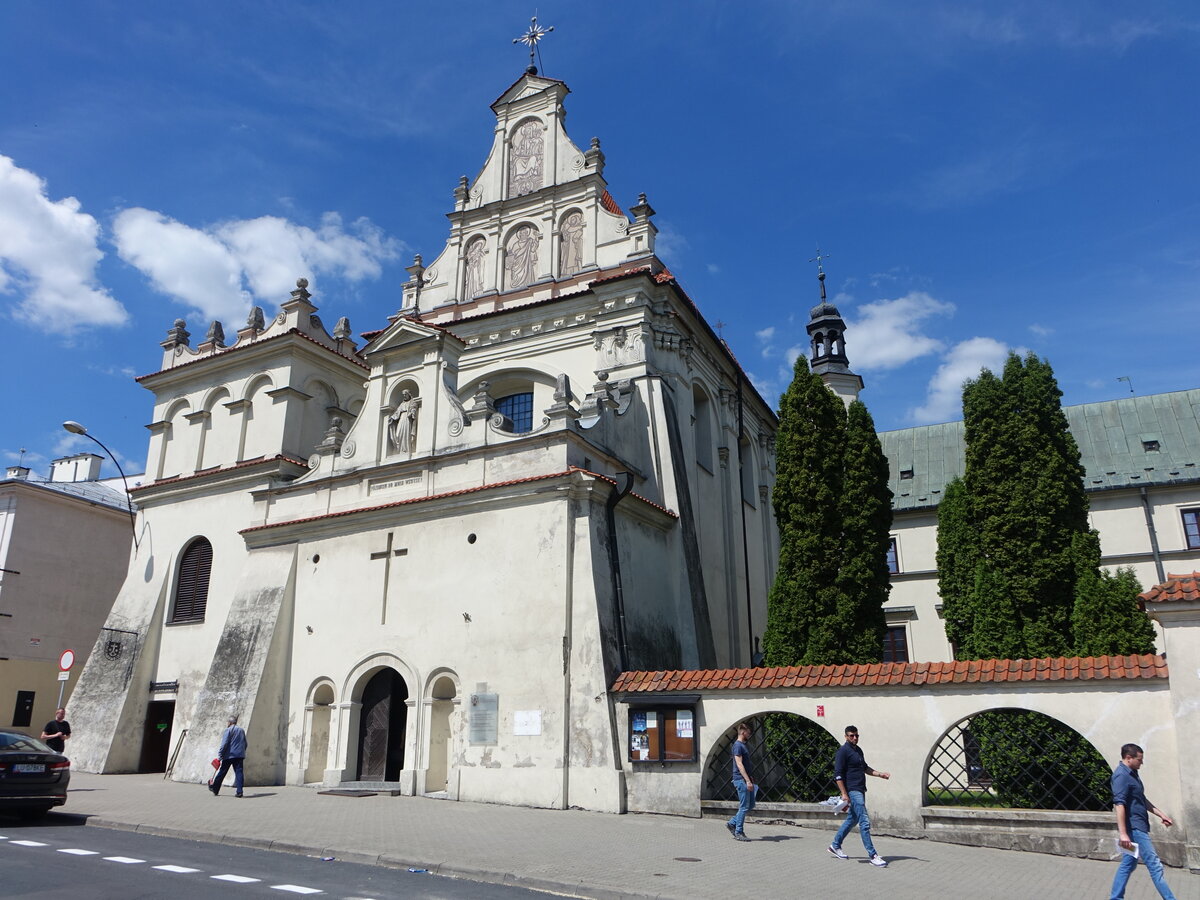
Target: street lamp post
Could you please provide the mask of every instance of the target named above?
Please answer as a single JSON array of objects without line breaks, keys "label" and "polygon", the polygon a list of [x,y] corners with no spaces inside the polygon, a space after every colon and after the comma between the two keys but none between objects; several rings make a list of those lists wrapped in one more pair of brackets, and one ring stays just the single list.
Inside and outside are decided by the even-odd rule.
[{"label": "street lamp post", "polygon": [[136,517],[132,505],[127,478],[119,462],[106,445],[90,434],[84,426],[77,422],[68,420],[62,423],[63,428],[70,433],[85,436],[102,448],[116,466],[124,484],[127,504],[127,510],[129,515],[135,552],[139,549],[136,525]]}]

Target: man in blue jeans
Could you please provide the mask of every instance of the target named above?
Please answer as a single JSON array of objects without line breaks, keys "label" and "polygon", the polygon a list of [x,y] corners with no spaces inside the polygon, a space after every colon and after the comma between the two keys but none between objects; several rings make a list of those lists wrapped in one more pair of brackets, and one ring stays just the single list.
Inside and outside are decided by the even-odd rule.
[{"label": "man in blue jeans", "polygon": [[835,757],[834,766],[835,779],[848,814],[827,850],[835,857],[843,860],[848,858],[842,847],[842,843],[856,822],[859,827],[861,838],[871,864],[878,867],[887,867],[888,863],[876,851],[870,835],[870,822],[865,802],[866,775],[889,779],[890,773],[875,770],[866,764],[863,752],[858,745],[859,735],[857,727],[850,724],[845,730],[846,741],[839,749]]},{"label": "man in blue jeans", "polygon": [[739,797],[739,807],[736,813],[725,825],[736,841],[750,841],[743,831],[746,814],[756,805],[757,785],[753,782],[751,762],[748,744],[751,733],[749,722],[743,722],[738,727],[738,738],[732,746],[732,780]]},{"label": "man in blue jeans", "polygon": [[235,777],[235,793],[238,798],[243,797],[243,765],[247,749],[247,739],[245,731],[237,723],[239,718],[235,715],[228,718],[228,725],[223,733],[218,755],[221,762],[219,769],[209,788],[213,795],[217,796],[225,776],[232,765]]},{"label": "man in blue jeans", "polygon": [[1158,816],[1166,827],[1172,826],[1173,820],[1157,808],[1146,798],[1139,773],[1144,759],[1144,751],[1140,746],[1130,743],[1121,748],[1122,762],[1115,768],[1111,780],[1113,803],[1118,829],[1118,843],[1124,852],[1111,889],[1111,900],[1123,900],[1127,883],[1140,858],[1144,863],[1159,894],[1165,900],[1175,900],[1175,896],[1166,883],[1163,867],[1150,839],[1148,813]]}]

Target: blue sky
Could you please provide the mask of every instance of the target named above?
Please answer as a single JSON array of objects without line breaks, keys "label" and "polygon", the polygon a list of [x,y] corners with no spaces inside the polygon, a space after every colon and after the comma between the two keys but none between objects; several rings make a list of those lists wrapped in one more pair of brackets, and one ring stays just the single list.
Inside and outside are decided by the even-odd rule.
[{"label": "blue sky", "polygon": [[[1068,404],[1116,398],[1133,388],[1140,394],[1194,388],[1200,381],[1195,335],[1200,303],[1200,184],[1196,87],[1200,82],[1200,8],[1189,2],[706,2],[538,2],[539,21],[556,29],[542,45],[542,72],[569,84],[567,129],[578,145],[601,137],[611,192],[626,209],[643,190],[658,211],[659,253],[724,337],[770,402],[785,387],[816,295],[815,246],[824,249],[830,294],[849,323],[847,350],[881,430],[955,419],[961,381],[1018,347],[1050,358]],[[510,41],[527,26],[532,7],[508,2],[123,2],[54,3],[6,1],[0,9],[0,368],[7,390],[0,423],[0,462],[21,458],[43,477],[52,458],[95,446],[60,429],[63,419],[81,420],[135,472],[144,466],[152,397],[131,379],[159,368],[161,339],[177,316],[199,341],[214,316],[233,334],[252,303],[273,311],[298,275],[307,275],[325,322],[348,315],[356,332],[379,328],[399,305],[399,288],[414,251],[431,260],[443,244],[457,177],[477,174],[491,145],[491,103],[522,71],[528,56]]]}]

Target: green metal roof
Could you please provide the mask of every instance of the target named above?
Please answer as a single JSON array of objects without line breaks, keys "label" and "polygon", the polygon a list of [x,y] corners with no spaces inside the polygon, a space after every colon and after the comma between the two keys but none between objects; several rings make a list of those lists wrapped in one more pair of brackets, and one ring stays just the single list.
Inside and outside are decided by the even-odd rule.
[{"label": "green metal roof", "polygon": [[[1200,481],[1200,389],[1152,395],[1136,396],[1063,408],[1079,448],[1086,471],[1085,486],[1088,491],[1155,485],[1182,484]],[[940,502],[946,483],[964,471],[964,423],[959,421],[879,433],[879,437],[889,461],[894,510],[909,510],[933,507]]]}]

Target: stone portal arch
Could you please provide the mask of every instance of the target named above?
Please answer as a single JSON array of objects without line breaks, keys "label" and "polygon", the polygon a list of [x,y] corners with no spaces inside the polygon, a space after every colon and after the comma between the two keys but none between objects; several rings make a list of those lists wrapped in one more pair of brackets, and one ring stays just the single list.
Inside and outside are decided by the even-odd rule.
[{"label": "stone portal arch", "polygon": [[359,704],[355,781],[397,782],[404,767],[408,720],[407,716],[409,693],[408,685],[401,673],[390,666],[381,665],[364,674],[356,684],[354,694]]},{"label": "stone portal arch", "polygon": [[425,778],[425,793],[439,793],[447,790],[449,785],[450,762],[453,746],[452,718],[461,696],[457,675],[450,672],[442,672],[432,677],[428,692],[430,714],[427,770]]},{"label": "stone portal arch", "polygon": [[335,698],[333,683],[328,679],[322,679],[312,688],[306,708],[309,724],[307,730],[307,751],[303,779],[304,783],[323,782],[325,770],[328,766],[330,743],[330,731],[333,705]]},{"label": "stone portal arch", "polygon": [[1011,707],[985,710],[960,719],[943,733],[929,754],[923,773],[923,803],[927,805],[1086,811],[1101,811],[1110,809],[1109,768],[1102,755],[1089,740],[1068,725],[1039,711]]}]

